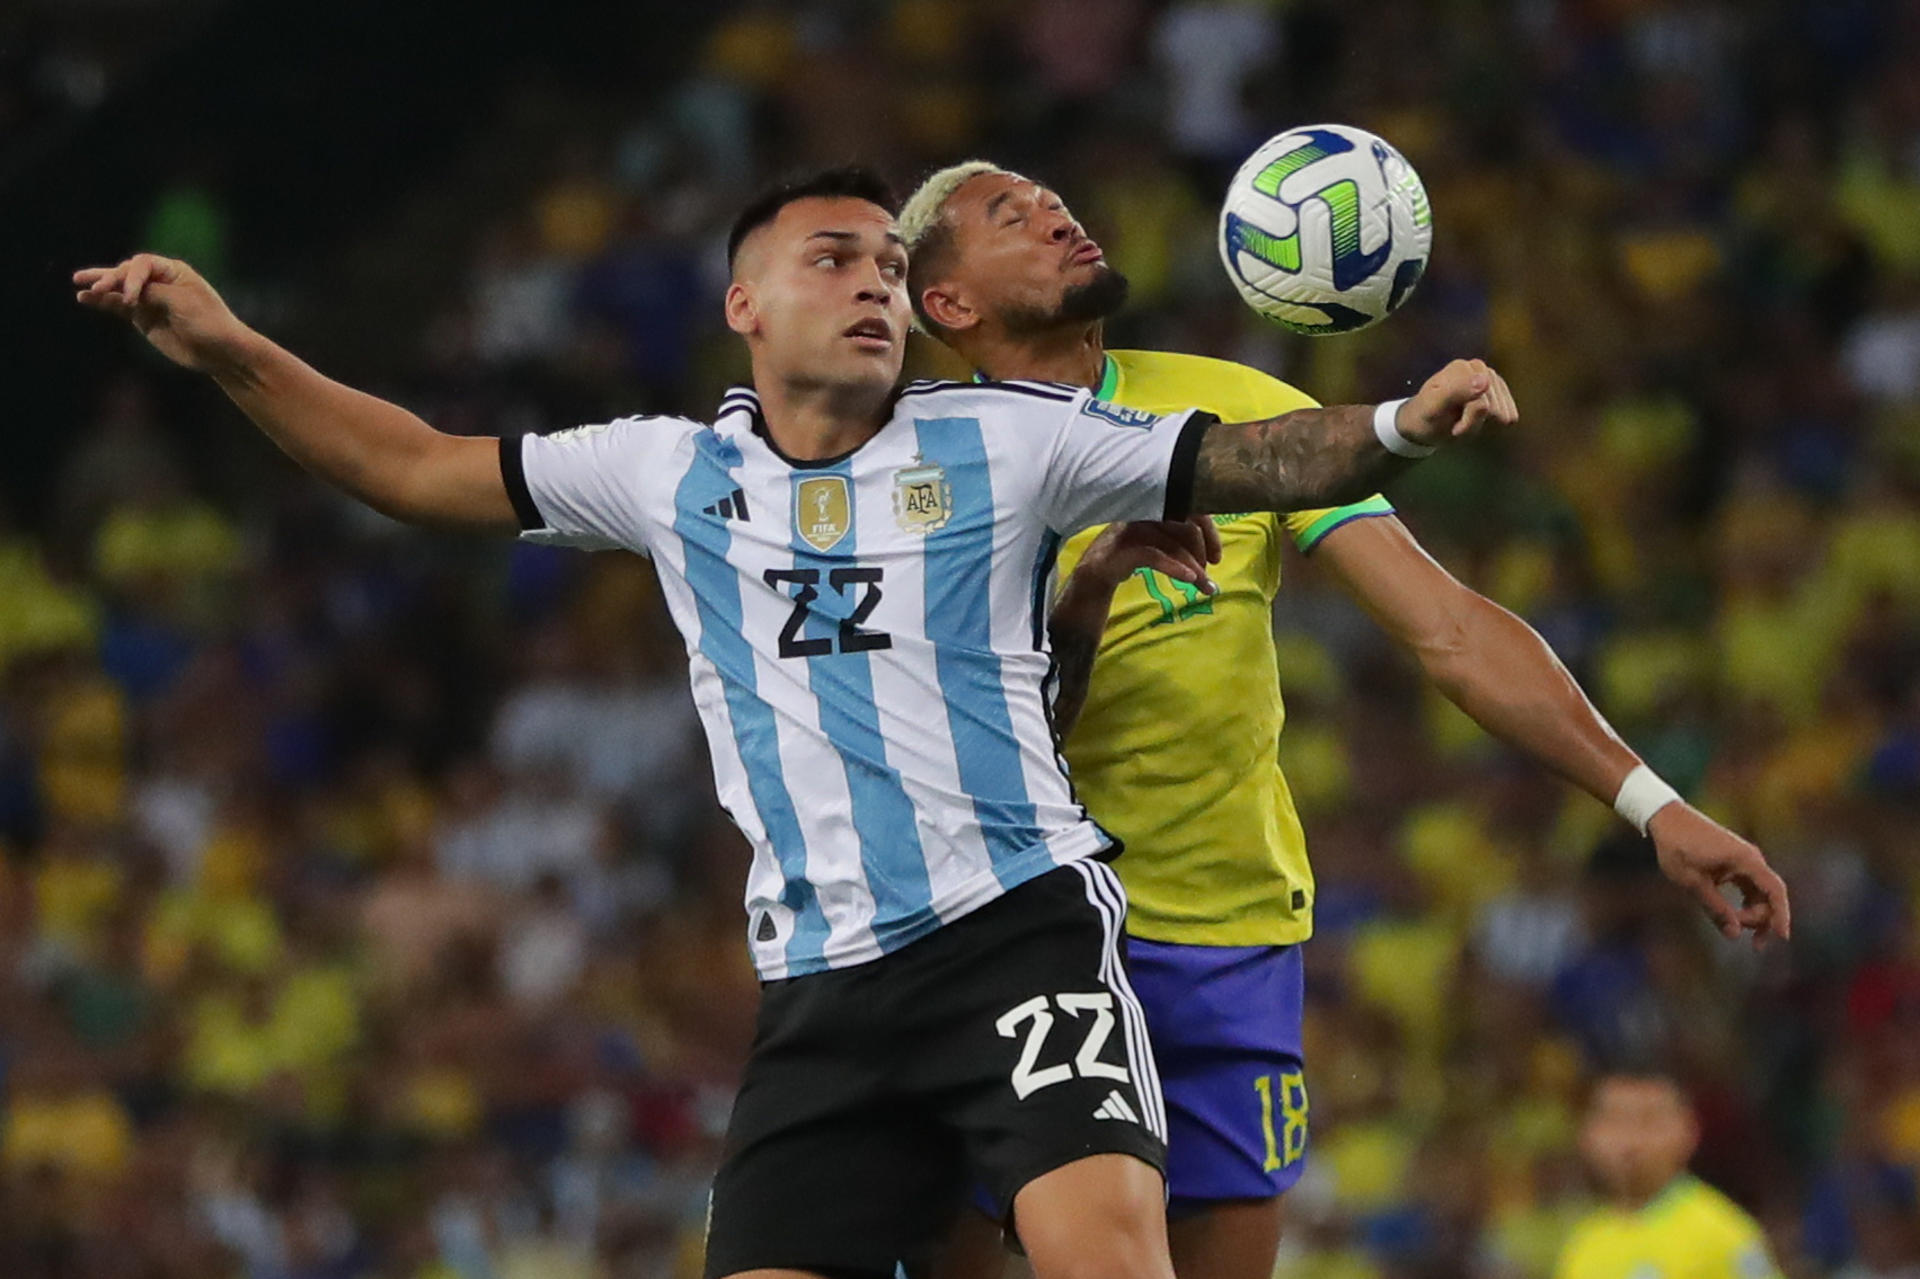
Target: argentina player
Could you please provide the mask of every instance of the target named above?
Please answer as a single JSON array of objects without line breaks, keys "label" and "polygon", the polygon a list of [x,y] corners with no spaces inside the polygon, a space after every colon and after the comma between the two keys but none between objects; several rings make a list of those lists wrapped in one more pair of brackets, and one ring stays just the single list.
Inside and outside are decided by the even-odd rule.
[{"label": "argentina player", "polygon": [[1105,860],[1117,846],[1077,805],[1054,751],[1042,690],[1049,668],[1039,592],[1062,536],[1096,522],[1351,501],[1407,465],[1401,456],[1512,415],[1483,368],[1452,364],[1393,415],[1353,405],[1228,426],[1197,410],[1158,415],[1114,407],[1080,389],[1044,384],[896,386],[909,318],[906,256],[883,185],[858,170],[838,170],[772,191],[746,208],[730,235],[726,322],[750,347],[754,386],[729,393],[713,423],[643,417],[501,442],[443,435],[404,409],[329,380],[240,322],[187,264],[150,255],[75,273],[81,303],[129,319],[170,360],[209,374],[248,416],[304,467],[392,517],[650,555],[683,638],[721,798],[752,844],[748,938],[764,987],[760,1022],[713,1191],[707,1275],[892,1276],[897,1261],[922,1262],[969,1181],[984,1185],[1017,1228],[1040,1278],[1170,1279],[1163,1208],[1164,1116],[1141,1013],[1119,960],[1125,898]]}]

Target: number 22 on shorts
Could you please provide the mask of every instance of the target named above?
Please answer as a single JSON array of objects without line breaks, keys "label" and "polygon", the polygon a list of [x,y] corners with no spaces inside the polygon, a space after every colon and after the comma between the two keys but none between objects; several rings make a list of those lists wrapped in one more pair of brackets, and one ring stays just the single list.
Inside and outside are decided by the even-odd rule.
[{"label": "number 22 on shorts", "polygon": [[1261,1122],[1265,1145],[1263,1171],[1272,1172],[1292,1164],[1304,1155],[1307,1137],[1309,1106],[1303,1073],[1296,1069],[1278,1075],[1278,1100],[1283,1123],[1277,1133],[1275,1124],[1276,1076],[1258,1075],[1253,1082],[1261,1108]]},{"label": "number 22 on shorts", "polygon": [[1064,1062],[1035,1069],[1055,1019],[1046,995],[1035,996],[1005,1013],[996,1021],[996,1029],[1001,1038],[1017,1038],[1023,1024],[1029,1027],[1010,1079],[1017,1099],[1022,1100],[1035,1091],[1075,1078],[1106,1078],[1128,1083],[1131,1077],[1125,1068],[1099,1060],[1099,1056],[1115,1026],[1112,994],[1104,992],[1064,993],[1052,997],[1051,1002],[1070,1017],[1078,1019],[1084,1011],[1094,1014],[1072,1062]]}]

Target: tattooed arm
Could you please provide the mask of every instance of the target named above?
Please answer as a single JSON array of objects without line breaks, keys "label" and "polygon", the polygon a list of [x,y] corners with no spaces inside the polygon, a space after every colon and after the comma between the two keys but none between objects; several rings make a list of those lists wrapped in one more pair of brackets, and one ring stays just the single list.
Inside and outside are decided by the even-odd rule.
[{"label": "tattooed arm", "polygon": [[[1411,464],[1411,460],[1386,450],[1374,433],[1374,405],[1349,405],[1296,411],[1261,421],[1213,425],[1203,435],[1194,462],[1190,512],[1285,511],[1346,504],[1373,493]],[[1396,421],[1400,434],[1413,444],[1434,445],[1475,430],[1488,421],[1514,422],[1518,415],[1510,392],[1499,374],[1479,360],[1456,360],[1441,370],[1399,408]]]}]

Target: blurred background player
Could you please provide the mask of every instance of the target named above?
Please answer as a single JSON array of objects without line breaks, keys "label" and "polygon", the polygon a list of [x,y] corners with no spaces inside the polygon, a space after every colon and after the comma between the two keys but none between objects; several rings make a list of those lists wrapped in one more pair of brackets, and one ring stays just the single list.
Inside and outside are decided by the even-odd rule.
[{"label": "blurred background player", "polygon": [[1576,1225],[1558,1262],[1554,1279],[1778,1279],[1759,1223],[1723,1194],[1686,1171],[1699,1145],[1699,1126],[1688,1098],[1674,1078],[1660,1072],[1619,1070],[1601,1075],[1593,1085],[1580,1136],[1581,1151],[1607,1202]]},{"label": "blurred background player", "polygon": [[[1652,775],[1597,713],[1545,642],[1519,618],[1460,583],[1418,546],[1383,497],[1335,509],[1217,516],[1217,594],[1171,579],[1148,566],[1190,531],[1164,525],[1088,529],[1066,542],[1050,629],[1060,670],[1056,717],[1076,786],[1092,812],[1127,845],[1118,865],[1129,892],[1129,961],[1147,1010],[1168,1103],[1170,1216],[1175,1265],[1186,1279],[1261,1279],[1272,1270],[1281,1233],[1280,1197],[1302,1174],[1310,1121],[1302,1042],[1304,979],[1299,946],[1311,933],[1313,883],[1300,821],[1274,754],[1284,718],[1270,618],[1280,579],[1283,532],[1324,565],[1461,708],[1492,733],[1633,819],[1653,840],[1663,869],[1699,901],[1727,937],[1786,935],[1786,892],[1756,849],[1668,792],[1639,814],[1622,794]],[[978,160],[936,172],[907,201],[900,220],[912,252],[911,289],[919,321],[987,378],[1046,380],[1093,388],[1099,398],[1148,412],[1201,403],[1231,421],[1313,407],[1306,394],[1248,367],[1184,354],[1104,350],[1102,324],[1124,305],[1129,286],[1051,189]],[[1722,882],[1737,886],[1745,902],[1737,911],[1719,895]]]}]

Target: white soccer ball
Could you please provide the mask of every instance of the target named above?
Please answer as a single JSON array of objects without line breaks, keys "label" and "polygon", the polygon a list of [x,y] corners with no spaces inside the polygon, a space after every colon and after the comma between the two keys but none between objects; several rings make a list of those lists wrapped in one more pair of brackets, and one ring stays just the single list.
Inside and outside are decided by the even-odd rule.
[{"label": "white soccer ball", "polygon": [[1271,138],[1242,165],[1228,188],[1220,219],[1219,248],[1226,270],[1245,301],[1256,311],[1293,332],[1316,335],[1350,332],[1378,322],[1405,302],[1423,273],[1431,245],[1431,209],[1420,177],[1399,152],[1378,136],[1351,126],[1324,124],[1294,129]]}]

